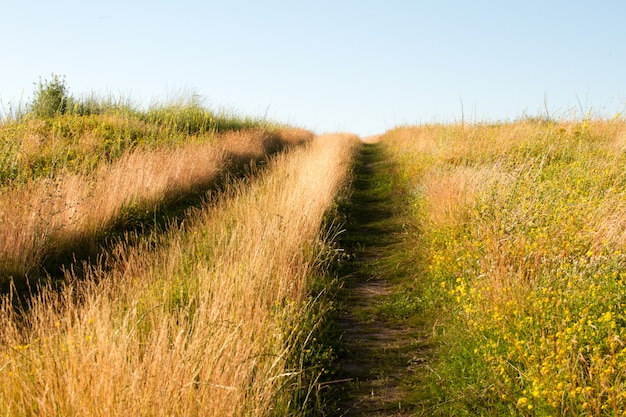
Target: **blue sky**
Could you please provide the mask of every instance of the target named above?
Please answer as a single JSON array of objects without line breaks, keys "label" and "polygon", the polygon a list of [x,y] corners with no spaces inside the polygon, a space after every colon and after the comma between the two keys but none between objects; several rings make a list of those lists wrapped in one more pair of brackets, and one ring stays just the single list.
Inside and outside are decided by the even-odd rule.
[{"label": "blue sky", "polygon": [[380,133],[399,124],[460,121],[511,120],[523,115],[550,114],[577,117],[590,110],[596,115],[610,117],[626,108],[626,1],[534,1],[480,1],[319,0],[309,2],[268,0],[198,1],[140,1],[136,0],[88,1],[0,0],[0,25],[3,35],[0,70],[0,100],[5,111],[20,100],[28,101],[39,78],[49,78],[52,73],[65,76],[70,91],[75,97],[92,93],[125,97],[142,106],[181,95],[199,94],[209,107],[230,109],[246,115],[261,115],[321,132],[348,131],[364,135]]}]

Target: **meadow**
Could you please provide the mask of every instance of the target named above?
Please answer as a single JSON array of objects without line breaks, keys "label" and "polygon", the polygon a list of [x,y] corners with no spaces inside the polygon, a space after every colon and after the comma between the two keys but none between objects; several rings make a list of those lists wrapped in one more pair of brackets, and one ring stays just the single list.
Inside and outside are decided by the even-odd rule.
[{"label": "meadow", "polygon": [[391,159],[396,163],[396,185],[407,188],[407,217],[415,226],[407,240],[415,267],[412,298],[428,321],[434,348],[421,408],[423,415],[510,415],[535,416],[580,415],[611,416],[626,414],[626,312],[626,124],[619,116],[612,120],[559,121],[540,119],[525,119],[509,123],[406,126],[390,130],[381,138]]},{"label": "meadow", "polygon": [[233,175],[253,163],[258,163],[284,148],[311,139],[311,132],[286,127],[260,119],[245,118],[234,114],[212,112],[191,101],[155,106],[142,112],[127,105],[92,100],[84,104],[75,103],[75,110],[41,115],[33,111],[17,119],[6,120],[0,127],[0,222],[3,226],[0,231],[0,283],[5,290],[10,276],[20,285],[29,277],[38,279],[48,272],[58,275],[58,264],[73,262],[78,252],[80,258],[95,257],[103,241],[123,232],[152,223],[156,217],[161,217],[160,223],[168,222],[163,214],[186,208],[188,200],[198,199],[227,175]]},{"label": "meadow", "polygon": [[124,102],[69,97],[64,82],[57,77],[41,84],[32,105],[0,122],[0,414],[8,416],[161,416],[235,416],[334,415],[337,403],[354,412],[355,406],[336,396],[340,382],[368,387],[364,374],[333,380],[347,352],[333,320],[352,306],[338,295],[347,281],[373,277],[386,283],[385,299],[367,306],[367,318],[398,329],[410,339],[394,357],[383,337],[358,359],[375,361],[372,382],[394,381],[392,412],[413,410],[416,415],[626,416],[626,123],[619,115],[612,119],[555,120],[531,117],[504,123],[469,123],[397,127],[364,143],[351,134],[316,135],[306,130],[205,108],[193,99],[139,110]]},{"label": "meadow", "polygon": [[[334,223],[337,198],[346,192],[357,138],[352,135],[313,136],[310,132],[269,123],[216,115],[201,107],[187,105],[140,112],[114,106],[96,113],[68,111],[41,115],[30,113],[18,119],[5,120],[0,127],[3,148],[1,210],[3,279],[9,283],[0,299],[0,414],[9,416],[162,415],[242,416],[303,415],[321,407],[320,387],[334,357],[333,351],[322,343],[330,301],[331,278],[326,272],[339,253],[332,239],[338,228]],[[100,246],[99,257],[68,260],[56,267],[62,275],[51,284],[40,267],[54,261],[57,248],[87,241]],[[184,208],[180,221],[169,220],[151,228],[158,214],[180,208]],[[37,286],[36,292],[19,287],[19,279]],[[185,204],[191,192],[202,196],[192,205]]]}]

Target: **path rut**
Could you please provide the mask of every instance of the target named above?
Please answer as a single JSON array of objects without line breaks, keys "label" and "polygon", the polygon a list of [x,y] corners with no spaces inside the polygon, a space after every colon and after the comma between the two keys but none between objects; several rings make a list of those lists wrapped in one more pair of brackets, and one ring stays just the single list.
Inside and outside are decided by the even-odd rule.
[{"label": "path rut", "polygon": [[343,307],[337,323],[343,338],[344,351],[339,360],[340,377],[342,381],[337,388],[336,416],[409,416],[415,414],[416,405],[411,399],[411,387],[409,382],[427,362],[428,340],[424,330],[407,324],[404,320],[387,315],[385,306],[393,296],[398,277],[406,273],[401,265],[392,265],[396,247],[402,240],[402,226],[394,206],[393,191],[388,175],[380,175],[380,170],[388,169],[380,144],[365,144],[362,150],[355,174],[354,193],[349,207],[346,231],[342,243],[353,259],[345,268],[344,278],[345,282],[341,297]]}]

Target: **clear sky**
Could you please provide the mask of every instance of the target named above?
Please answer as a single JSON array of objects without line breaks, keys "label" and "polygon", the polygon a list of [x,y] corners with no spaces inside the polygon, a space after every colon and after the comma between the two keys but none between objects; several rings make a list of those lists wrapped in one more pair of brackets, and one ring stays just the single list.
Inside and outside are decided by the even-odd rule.
[{"label": "clear sky", "polygon": [[5,110],[20,100],[28,101],[39,78],[49,79],[51,74],[64,75],[72,96],[91,94],[122,96],[144,106],[180,95],[199,94],[210,108],[228,108],[247,115],[261,115],[321,132],[348,131],[364,135],[380,133],[399,124],[460,121],[511,120],[527,114],[571,114],[577,117],[588,111],[608,118],[626,107],[626,1],[622,0],[506,0],[492,1],[428,0],[320,0],[310,1],[286,0],[172,1],[148,0],[0,0],[0,28],[2,35],[0,70],[0,100]]}]

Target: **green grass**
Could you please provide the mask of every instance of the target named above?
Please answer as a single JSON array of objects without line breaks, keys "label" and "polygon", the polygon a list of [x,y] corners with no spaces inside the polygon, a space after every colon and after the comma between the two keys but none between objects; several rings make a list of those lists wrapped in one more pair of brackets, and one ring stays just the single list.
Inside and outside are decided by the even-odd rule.
[{"label": "green grass", "polygon": [[110,162],[120,157],[123,153],[135,148],[150,149],[166,146],[172,147],[181,146],[191,141],[202,142],[214,140],[215,134],[250,129],[270,130],[278,128],[277,124],[263,119],[240,116],[233,113],[215,112],[192,103],[182,105],[156,106],[148,110],[142,111],[126,107],[105,107],[101,112],[84,114],[70,112],[49,117],[36,117],[30,113],[17,120],[4,120],[0,126],[0,184],[23,182],[41,177],[50,177],[63,170],[74,172],[93,172],[100,162]]},{"label": "green grass", "polygon": [[[350,333],[357,332],[356,338],[368,341],[357,345],[338,336],[335,349],[338,353],[338,369],[335,378],[345,382],[337,384],[332,391],[336,404],[330,415],[335,415],[336,409],[345,410],[355,407],[359,415],[374,415],[382,410],[390,413],[399,412],[399,402],[404,413],[419,408],[422,400],[420,391],[424,368],[420,365],[430,353],[424,329],[424,308],[419,296],[422,290],[418,279],[419,271],[416,267],[416,255],[412,243],[403,238],[417,227],[407,206],[407,190],[399,176],[398,166],[391,158],[383,144],[364,144],[354,166],[353,188],[349,199],[343,201],[340,211],[345,221],[345,232],[340,235],[339,243],[344,252],[338,263],[337,271],[344,285],[338,295],[338,307],[334,318],[339,322],[343,321],[342,317],[349,316]],[[393,396],[400,395],[397,399],[386,398],[388,385],[392,386]],[[351,363],[349,372],[342,370],[342,363]],[[369,297],[364,294],[379,292],[383,294]],[[384,329],[402,329],[388,332]],[[371,289],[367,282],[374,282]]]},{"label": "green grass", "polygon": [[626,267],[625,210],[626,192],[624,123],[618,119],[610,121],[557,122],[539,123],[529,120],[504,125],[428,126],[391,130],[383,139],[401,167],[402,176],[413,191],[413,216],[420,225],[419,232],[409,237],[422,257],[419,265],[426,290],[421,296],[428,310],[437,314],[431,324],[439,347],[430,382],[430,395],[424,415],[519,415],[538,416],[561,415],[622,415],[626,410],[626,349],[626,322],[624,311]]},{"label": "green grass", "polygon": [[[10,243],[0,250],[0,290],[7,292],[12,281],[16,283],[21,294],[51,276],[57,280],[72,263],[78,273],[84,261],[97,259],[118,240],[163,229],[182,222],[188,210],[201,205],[210,190],[217,192],[225,183],[251,174],[250,164],[263,165],[268,157],[290,146],[311,139],[312,133],[283,126],[268,120],[243,116],[224,111],[216,112],[202,106],[195,100],[186,100],[139,110],[120,100],[90,98],[77,100],[70,96],[58,78],[40,87],[40,95],[18,115],[0,121],[0,189],[5,197],[0,200],[0,222],[6,223],[3,240]],[[145,184],[140,189],[131,184]],[[195,155],[185,150],[195,149]]]},{"label": "green grass", "polygon": [[66,171],[74,173],[91,173],[102,162],[111,162],[130,150],[138,148],[145,149],[182,146],[190,142],[214,141],[215,135],[227,132],[256,129],[275,130],[286,127],[263,118],[240,115],[233,111],[216,111],[203,106],[195,96],[188,98],[183,97],[165,104],[157,104],[142,110],[131,104],[129,100],[91,96],[76,98],[70,95],[64,77],[52,74],[51,80],[40,80],[31,102],[20,106],[19,111],[9,112],[0,122],[0,186],[16,182],[21,183],[41,177],[52,177]]}]

